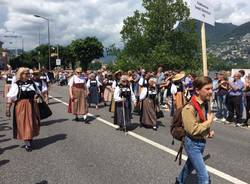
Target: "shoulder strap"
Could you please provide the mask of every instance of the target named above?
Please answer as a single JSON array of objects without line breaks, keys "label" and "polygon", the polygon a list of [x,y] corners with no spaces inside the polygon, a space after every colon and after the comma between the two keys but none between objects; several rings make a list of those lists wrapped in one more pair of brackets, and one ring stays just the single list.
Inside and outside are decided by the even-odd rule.
[{"label": "shoulder strap", "polygon": [[201,108],[196,99],[194,95],[191,99],[191,103],[194,107],[198,114],[202,122],[205,122],[206,120],[206,119]]}]

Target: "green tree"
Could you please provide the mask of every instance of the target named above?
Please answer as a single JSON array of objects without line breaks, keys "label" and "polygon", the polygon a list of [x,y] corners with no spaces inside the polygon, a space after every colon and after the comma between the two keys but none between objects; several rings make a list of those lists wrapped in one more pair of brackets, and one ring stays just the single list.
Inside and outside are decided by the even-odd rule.
[{"label": "green tree", "polygon": [[[143,6],[145,10],[144,12],[135,11],[133,16],[129,17],[124,20],[124,25],[121,32],[123,42],[125,44],[123,57],[125,56],[128,58],[123,61],[132,61],[138,64],[136,66],[143,66],[147,69],[156,69],[159,65],[163,65],[167,69],[182,69],[195,68],[198,59],[198,40],[195,31],[195,25],[194,21],[188,19],[189,15],[189,10],[183,0],[143,0]],[[175,29],[177,23],[181,24]]]},{"label": "green tree", "polygon": [[93,62],[95,63],[90,63],[88,68],[91,70],[97,70],[101,69],[102,65],[102,63],[100,62]]},{"label": "green tree", "polygon": [[72,41],[72,43],[70,45],[70,49],[76,59],[76,60],[80,61],[81,67],[85,70],[87,70],[89,65],[93,59],[97,59],[101,57],[103,57],[103,50],[104,48],[101,42],[95,37],[88,37],[83,40],[84,39],[79,39]]},{"label": "green tree", "polygon": [[72,66],[72,68],[75,68],[76,63],[76,59],[73,54],[71,50],[69,45],[67,46],[59,46],[59,57],[61,60],[61,66],[65,67],[63,68],[68,68],[66,67]]},{"label": "green tree", "polygon": [[122,52],[120,48],[117,48],[115,44],[110,45],[109,47],[105,48],[107,55],[112,56],[119,57],[120,56]]}]

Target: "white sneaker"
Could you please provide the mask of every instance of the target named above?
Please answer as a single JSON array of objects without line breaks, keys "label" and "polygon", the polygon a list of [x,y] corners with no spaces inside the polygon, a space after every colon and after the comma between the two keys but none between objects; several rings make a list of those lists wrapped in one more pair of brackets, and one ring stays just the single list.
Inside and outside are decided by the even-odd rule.
[{"label": "white sneaker", "polygon": [[160,107],[164,108],[167,108],[167,105],[163,105]]},{"label": "white sneaker", "polygon": [[226,122],[226,119],[224,118],[221,119],[222,122]]},{"label": "white sneaker", "polygon": [[215,116],[213,120],[216,121],[219,119],[216,117]]},{"label": "white sneaker", "polygon": [[236,123],[235,127],[240,127],[242,125],[240,123]]}]

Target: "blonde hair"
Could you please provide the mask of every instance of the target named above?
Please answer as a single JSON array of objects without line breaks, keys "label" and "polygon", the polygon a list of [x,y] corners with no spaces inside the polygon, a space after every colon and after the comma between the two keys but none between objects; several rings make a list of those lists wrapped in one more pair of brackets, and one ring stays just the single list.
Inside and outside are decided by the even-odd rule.
[{"label": "blonde hair", "polygon": [[82,72],[82,68],[80,67],[79,67],[75,69],[75,72]]},{"label": "blonde hair", "polygon": [[19,68],[16,74],[16,78],[18,80],[16,81],[21,80],[21,75],[25,72],[29,72],[29,68],[22,67],[20,68]]}]

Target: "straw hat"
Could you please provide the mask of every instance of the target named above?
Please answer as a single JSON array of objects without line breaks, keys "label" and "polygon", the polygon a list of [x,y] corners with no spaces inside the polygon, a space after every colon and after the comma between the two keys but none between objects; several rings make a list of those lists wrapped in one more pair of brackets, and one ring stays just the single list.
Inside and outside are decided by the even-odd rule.
[{"label": "straw hat", "polygon": [[177,81],[183,79],[185,77],[185,73],[179,73],[175,75],[172,80],[175,81]]},{"label": "straw hat", "polygon": [[151,77],[148,82],[150,83],[148,84],[156,84],[157,82],[156,78]]},{"label": "straw hat", "polygon": [[123,71],[119,70],[115,72],[115,75],[122,73],[122,72]]}]

